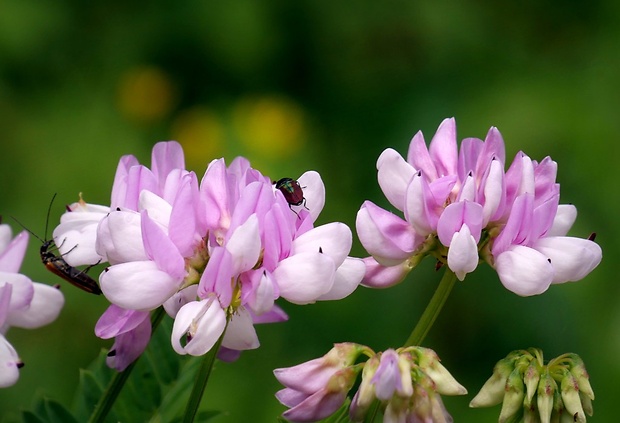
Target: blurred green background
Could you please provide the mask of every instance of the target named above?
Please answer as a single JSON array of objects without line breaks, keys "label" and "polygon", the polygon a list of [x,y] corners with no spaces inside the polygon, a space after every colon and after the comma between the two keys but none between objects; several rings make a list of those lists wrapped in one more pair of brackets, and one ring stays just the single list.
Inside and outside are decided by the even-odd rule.
[{"label": "blurred green background", "polygon": [[[563,203],[575,203],[580,215],[571,233],[584,238],[594,231],[605,255],[602,264],[582,282],[553,287],[541,297],[521,298],[504,289],[493,272],[485,265],[457,286],[424,344],[437,352],[451,372],[471,392],[463,398],[443,398],[456,422],[496,422],[500,407],[470,410],[467,404],[490,375],[495,362],[514,349],[540,346],[548,359],[566,352],[577,352],[585,360],[596,395],[593,422],[615,421],[620,373],[620,288],[613,265],[619,253],[618,170],[620,127],[620,3],[611,0],[495,2],[489,1],[379,2],[283,1],[76,1],[0,0],[0,215],[19,232],[12,215],[43,237],[46,211],[54,193],[58,193],[50,222],[57,222],[65,204],[75,201],[81,191],[88,202],[106,205],[119,156],[132,153],[148,165],[153,143],[174,138],[184,145],[187,165],[201,176],[210,159],[243,155],[267,176],[296,176],[311,168],[320,172],[327,188],[327,203],[318,223],[338,220],[354,226],[356,212],[366,198],[388,208],[376,182],[375,159],[389,146],[405,154],[410,138],[421,128],[429,142],[442,118],[456,116],[459,139],[472,136],[483,138],[490,126],[497,126],[505,138],[509,161],[520,149],[538,161],[548,155],[558,161]],[[243,354],[238,363],[217,364],[203,401],[210,407],[227,411],[217,422],[272,422],[284,409],[272,395],[280,388],[271,371],[323,355],[335,341],[356,341],[378,350],[399,346],[407,337],[440,278],[431,261],[425,262],[404,283],[383,292],[361,288],[345,300],[301,307],[283,303],[290,322],[257,327],[262,347]],[[63,284],[66,305],[59,319],[48,327],[32,331],[11,329],[7,336],[26,364],[17,386],[0,391],[0,421],[7,421],[40,394],[70,404],[80,371],[110,342],[96,339],[92,329],[107,302]],[[40,282],[59,283],[38,261],[39,242],[32,238],[22,272]],[[353,255],[365,255],[356,239]]]}]

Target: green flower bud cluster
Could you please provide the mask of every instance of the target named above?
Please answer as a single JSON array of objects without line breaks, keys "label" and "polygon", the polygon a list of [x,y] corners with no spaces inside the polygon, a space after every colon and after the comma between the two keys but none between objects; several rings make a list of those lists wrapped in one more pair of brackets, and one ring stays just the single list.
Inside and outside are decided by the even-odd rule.
[{"label": "green flower bud cluster", "polygon": [[578,355],[571,353],[564,354],[544,364],[542,351],[535,348],[514,351],[497,363],[493,373],[470,404],[470,407],[487,407],[502,403],[502,407],[499,418],[499,423],[551,423],[586,422],[586,415],[591,416],[593,412],[592,405],[594,395],[584,363]]}]

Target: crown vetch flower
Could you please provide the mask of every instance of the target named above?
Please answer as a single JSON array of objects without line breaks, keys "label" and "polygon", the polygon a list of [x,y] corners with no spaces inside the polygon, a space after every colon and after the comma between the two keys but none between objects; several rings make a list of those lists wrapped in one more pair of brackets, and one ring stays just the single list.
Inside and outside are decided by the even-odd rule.
[{"label": "crown vetch flower", "polygon": [[[286,320],[286,315],[274,302],[279,296],[298,304],[344,298],[357,287],[365,271],[363,260],[348,257],[352,241],[351,231],[346,225],[337,222],[315,227],[314,223],[324,204],[324,186],[317,172],[307,172],[298,178],[306,202],[299,206],[290,205],[269,179],[251,167],[245,158],[237,158],[227,167],[223,159],[211,161],[200,183],[194,173],[184,169],[183,151],[177,142],[158,143],[153,149],[152,169],[143,166],[132,156],[123,157],[118,166],[112,192],[111,207],[93,206],[80,202],[70,206],[54,233],[54,240],[79,261],[83,257],[102,259],[110,264],[100,276],[102,292],[119,309],[111,309],[97,330],[108,337],[125,334],[125,340],[145,338],[146,317],[142,314],[162,305],[175,320],[171,342],[178,353],[198,355],[206,353],[226,330],[222,344],[228,358],[235,357],[233,351],[255,348],[259,345],[253,324]],[[138,312],[145,322],[135,328],[127,324],[125,312]],[[114,346],[116,363],[127,363],[118,356],[124,350],[136,354],[139,348],[115,348],[126,343],[121,342]]]},{"label": "crown vetch flower", "polygon": [[377,160],[378,181],[389,202],[404,215],[404,219],[366,200],[357,215],[356,228],[361,242],[372,257],[366,259],[367,269],[363,284],[374,287],[386,287],[402,281],[405,275],[427,255],[433,255],[440,263],[446,264],[462,281],[483,259],[495,268],[504,286],[519,295],[533,295],[543,293],[551,284],[580,280],[598,265],[602,256],[601,248],[591,240],[565,236],[576,218],[576,207],[559,204],[559,185],[555,182],[558,165],[548,157],[537,163],[520,151],[506,172],[504,142],[498,130],[491,127],[485,139],[465,138],[458,150],[454,118],[442,121],[428,148],[420,131],[412,138],[406,160],[392,149],[385,150]]},{"label": "crown vetch flower", "polygon": [[586,415],[592,416],[592,403],[594,396],[583,361],[578,355],[572,353],[564,354],[544,364],[542,351],[533,347],[527,350],[512,351],[506,358],[499,361],[495,367],[493,374],[470,403],[470,407],[486,407],[502,403],[499,421],[538,421],[545,423],[560,421],[586,422]]},{"label": "crown vetch flower", "polygon": [[31,281],[28,277],[18,273],[25,254],[29,236],[27,232],[23,231],[12,239],[12,232],[9,226],[5,224],[0,224],[0,387],[7,387],[16,383],[19,377],[19,370],[23,365],[16,351],[8,341],[5,336],[8,330],[12,326],[31,329],[46,325],[55,320],[64,304],[64,297],[57,288]]},{"label": "crown vetch flower", "polygon": [[[440,395],[461,395],[467,392],[439,362],[437,355],[431,350],[420,347],[408,347],[376,353],[366,346],[349,343],[338,344],[325,356],[290,368],[274,370],[276,378],[287,387],[276,394],[280,402],[290,408],[282,416],[292,421],[316,421],[327,417],[335,412],[344,404],[347,392],[351,389],[360,371],[362,376],[360,385],[351,402],[348,415],[352,421],[363,421],[373,402],[380,401],[384,414],[384,422],[424,421],[441,422],[451,422],[452,419],[443,405]],[[363,355],[369,358],[365,361],[357,363]]]}]

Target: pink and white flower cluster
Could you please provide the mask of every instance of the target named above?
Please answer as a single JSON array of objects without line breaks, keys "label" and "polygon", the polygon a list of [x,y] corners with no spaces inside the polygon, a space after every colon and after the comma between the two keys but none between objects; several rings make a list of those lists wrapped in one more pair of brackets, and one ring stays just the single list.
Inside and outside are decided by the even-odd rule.
[{"label": "pink and white flower cluster", "polygon": [[550,285],[582,279],[598,265],[602,257],[601,248],[591,240],[565,236],[576,219],[577,211],[573,205],[559,204],[560,190],[556,181],[557,163],[547,157],[540,162],[534,161],[521,151],[506,171],[504,142],[497,128],[491,128],[485,139],[465,138],[458,149],[455,119],[442,121],[428,148],[420,131],[412,138],[406,160],[393,149],[386,149],[377,160],[378,182],[388,201],[404,215],[404,219],[366,200],[358,213],[356,225],[359,238],[372,257],[366,258],[367,271],[363,284],[376,287],[387,287],[399,282],[424,256],[431,254],[453,271],[460,280],[475,269],[482,258],[495,268],[503,285],[508,289],[522,296],[536,295],[545,292]]},{"label": "pink and white flower cluster", "polygon": [[223,159],[211,161],[200,183],[195,173],[185,170],[182,147],[177,142],[161,142],[153,148],[151,169],[139,164],[134,156],[126,156],[121,159],[115,177],[110,207],[90,205],[81,201],[70,206],[54,233],[54,239],[70,265],[95,263],[100,260],[110,264],[100,276],[101,289],[112,305],[98,322],[95,333],[104,338],[117,338],[108,363],[120,370],[141,353],[150,336],[149,311],[163,305],[169,315],[175,318],[172,336],[172,346],[180,354],[202,355],[211,349],[222,334],[224,351],[238,351],[256,348],[259,344],[253,324],[286,320],[286,315],[274,302],[280,297],[296,304],[345,298],[358,286],[365,272],[363,260],[348,257],[352,242],[351,230],[344,224],[336,222],[314,227],[314,223],[324,204],[324,186],[318,173],[310,171],[298,177],[306,202],[293,211],[282,193],[244,158],[238,157],[227,167]]},{"label": "pink and white flower cluster", "polygon": [[[282,416],[293,422],[314,422],[325,418],[336,412],[345,402],[348,391],[352,388],[361,370],[362,380],[349,408],[349,417],[353,422],[364,421],[373,403],[378,400],[381,404],[384,422],[453,422],[452,418],[445,408],[440,395],[462,395],[467,393],[466,389],[460,385],[440,362],[435,352],[429,349],[420,347],[408,347],[376,353],[366,346],[352,343],[342,343],[336,345],[323,357],[288,368],[275,369],[275,376],[286,387],[276,394],[279,401],[289,408]],[[369,357],[365,362],[356,363],[362,355]]]},{"label": "pink and white flower cluster", "polygon": [[29,237],[27,232],[23,231],[13,238],[11,228],[5,224],[0,224],[0,387],[7,387],[16,383],[19,377],[19,370],[23,365],[16,351],[5,337],[9,327],[15,327],[33,329],[49,324],[57,318],[64,304],[64,295],[55,287],[35,282],[19,272],[26,250]]}]

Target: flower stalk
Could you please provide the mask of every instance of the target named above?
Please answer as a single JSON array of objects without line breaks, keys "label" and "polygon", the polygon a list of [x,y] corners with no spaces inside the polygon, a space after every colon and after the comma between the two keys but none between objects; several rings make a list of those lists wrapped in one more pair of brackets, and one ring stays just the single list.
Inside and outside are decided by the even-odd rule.
[{"label": "flower stalk", "polygon": [[183,419],[183,423],[190,423],[194,421],[212,369],[218,352],[226,331],[226,327],[222,334],[212,349],[211,349],[202,357],[200,367],[197,372],[195,382],[188,400]]},{"label": "flower stalk", "polygon": [[408,339],[407,340],[404,345],[406,347],[411,346],[420,345],[426,336],[442,309],[456,281],[456,274],[446,267],[445,272],[434,294]]}]

